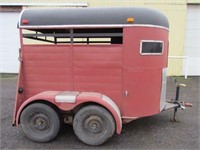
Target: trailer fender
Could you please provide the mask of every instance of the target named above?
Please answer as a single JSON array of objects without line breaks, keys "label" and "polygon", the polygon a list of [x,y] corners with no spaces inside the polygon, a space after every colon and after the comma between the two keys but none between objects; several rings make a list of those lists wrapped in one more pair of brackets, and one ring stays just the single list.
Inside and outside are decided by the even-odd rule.
[{"label": "trailer fender", "polygon": [[[24,108],[30,104],[30,103],[41,100],[44,101],[50,102],[51,103],[60,109],[64,111],[68,111],[73,109],[77,106],[81,104],[89,102],[93,102],[103,106],[104,107],[109,110],[109,111],[112,115],[115,121],[116,125],[116,131],[119,135],[121,132],[122,126],[122,122],[121,115],[119,109],[112,99],[102,94],[94,92],[71,92],[51,91],[47,91],[38,94],[26,100],[19,108],[16,115],[16,119],[14,125],[15,123],[17,127],[19,125],[20,115]],[[63,93],[67,94],[72,93],[73,96],[76,95],[74,100],[74,97],[70,96],[64,96]],[[73,98],[74,101],[72,101]]]},{"label": "trailer fender", "polygon": [[23,102],[23,103],[19,108],[18,110],[15,118],[16,118],[15,122],[13,122],[13,126],[14,125],[18,126],[19,124],[20,115],[24,108],[29,104],[35,101],[37,101],[41,100],[49,102],[55,105],[56,107],[55,96],[61,91],[45,91],[47,92],[43,92],[36,95],[30,98]]},{"label": "trailer fender", "polygon": [[99,93],[93,92],[81,92],[77,97],[77,103],[82,104],[80,103],[89,102],[93,102],[98,104],[106,108],[112,115],[115,121],[116,125],[116,130],[117,134],[120,134],[122,129],[122,121],[120,111],[118,107],[114,102],[112,99],[105,95]]},{"label": "trailer fender", "polygon": [[108,104],[110,106],[107,106],[109,110],[112,114],[114,117],[116,124],[117,128],[116,129],[117,133],[120,134],[122,129],[122,121],[120,111],[119,109],[112,99],[111,99],[105,95],[102,95],[102,100]]}]

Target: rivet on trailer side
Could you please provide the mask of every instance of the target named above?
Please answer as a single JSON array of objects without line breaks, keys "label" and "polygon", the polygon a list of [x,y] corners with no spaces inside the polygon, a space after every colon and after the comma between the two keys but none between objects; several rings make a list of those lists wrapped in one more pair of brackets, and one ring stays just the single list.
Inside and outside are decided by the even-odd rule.
[{"label": "rivet on trailer side", "polygon": [[19,57],[20,65],[13,121],[13,125],[17,126],[20,124],[26,136],[30,139],[37,142],[48,142],[52,140],[57,136],[62,122],[72,124],[75,133],[80,140],[85,143],[91,145],[101,145],[115,133],[121,134],[122,125],[138,118],[154,115],[170,108],[175,108],[174,115],[174,119],[178,108],[183,108],[192,104],[178,101],[180,84],[177,83],[177,94],[175,100],[166,101],[166,96],[168,45],[168,36],[169,26],[167,18],[161,13],[155,10],[147,8],[140,8],[129,7],[125,8],[85,8],[41,9],[28,9],[22,12],[18,23],[21,45]]}]

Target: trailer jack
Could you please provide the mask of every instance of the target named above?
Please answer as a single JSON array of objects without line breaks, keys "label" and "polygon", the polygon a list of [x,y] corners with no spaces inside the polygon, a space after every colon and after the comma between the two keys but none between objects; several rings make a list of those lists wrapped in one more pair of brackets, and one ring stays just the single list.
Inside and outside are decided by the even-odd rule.
[{"label": "trailer jack", "polygon": [[177,114],[178,108],[181,108],[183,110],[187,108],[185,107],[192,107],[192,104],[187,102],[182,101],[178,101],[173,99],[167,102],[170,102],[168,103],[178,104],[178,106],[174,107],[173,119],[172,117],[171,121],[174,122],[179,122],[179,121],[176,116]]},{"label": "trailer jack", "polygon": [[179,101],[179,97],[180,89],[181,86],[185,87],[187,85],[183,84],[179,84],[175,78],[175,82],[177,86],[176,87],[176,94],[175,99],[170,99],[172,100],[168,101],[170,103],[177,104],[176,108],[175,106],[174,109],[173,118],[170,120],[173,122],[179,122],[179,121],[176,116],[177,114],[178,108],[181,108],[183,110],[187,107],[192,107],[192,104],[187,102],[181,101]]}]

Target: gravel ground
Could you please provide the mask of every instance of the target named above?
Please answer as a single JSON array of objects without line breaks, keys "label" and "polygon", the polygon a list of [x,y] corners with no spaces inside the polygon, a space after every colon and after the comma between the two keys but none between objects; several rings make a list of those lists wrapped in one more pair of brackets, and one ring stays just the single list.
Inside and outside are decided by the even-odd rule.
[{"label": "gravel ground", "polygon": [[[82,143],[78,140],[73,131],[73,126],[65,125],[56,139],[49,143],[35,143],[26,138],[23,133],[20,127],[12,127],[12,119],[14,103],[15,91],[17,80],[16,76],[12,77],[5,77],[1,78],[1,87],[0,91],[1,97],[0,110],[1,114],[0,131],[1,129],[0,143],[1,149],[191,149],[196,150],[200,149],[199,145],[200,145],[199,131],[200,129],[199,122],[200,108],[199,110],[200,94],[200,77],[190,77],[186,80],[182,78],[178,78],[181,83],[186,83],[188,86],[181,88],[181,92],[180,99],[193,103],[193,107],[185,110],[184,111],[180,110],[178,112],[178,119],[181,121],[176,123],[169,122],[173,114],[173,110],[166,111],[154,116],[142,118],[134,121],[128,124],[124,125],[121,135],[116,135],[107,142],[101,146],[95,147],[89,146]],[[172,79],[170,77],[168,80],[167,98],[169,99],[174,98],[175,92],[175,85]]]}]

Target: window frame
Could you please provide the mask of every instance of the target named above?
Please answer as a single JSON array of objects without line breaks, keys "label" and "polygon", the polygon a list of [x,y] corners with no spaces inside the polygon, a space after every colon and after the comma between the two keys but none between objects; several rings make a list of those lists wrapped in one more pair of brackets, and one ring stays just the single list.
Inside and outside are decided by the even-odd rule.
[{"label": "window frame", "polygon": [[[162,55],[164,51],[164,41],[158,40],[140,40],[140,54],[143,55]],[[142,46],[143,42],[149,42],[153,43],[157,42],[158,43],[162,43],[163,47],[162,45],[162,52],[160,53],[143,53],[142,50]]]}]

